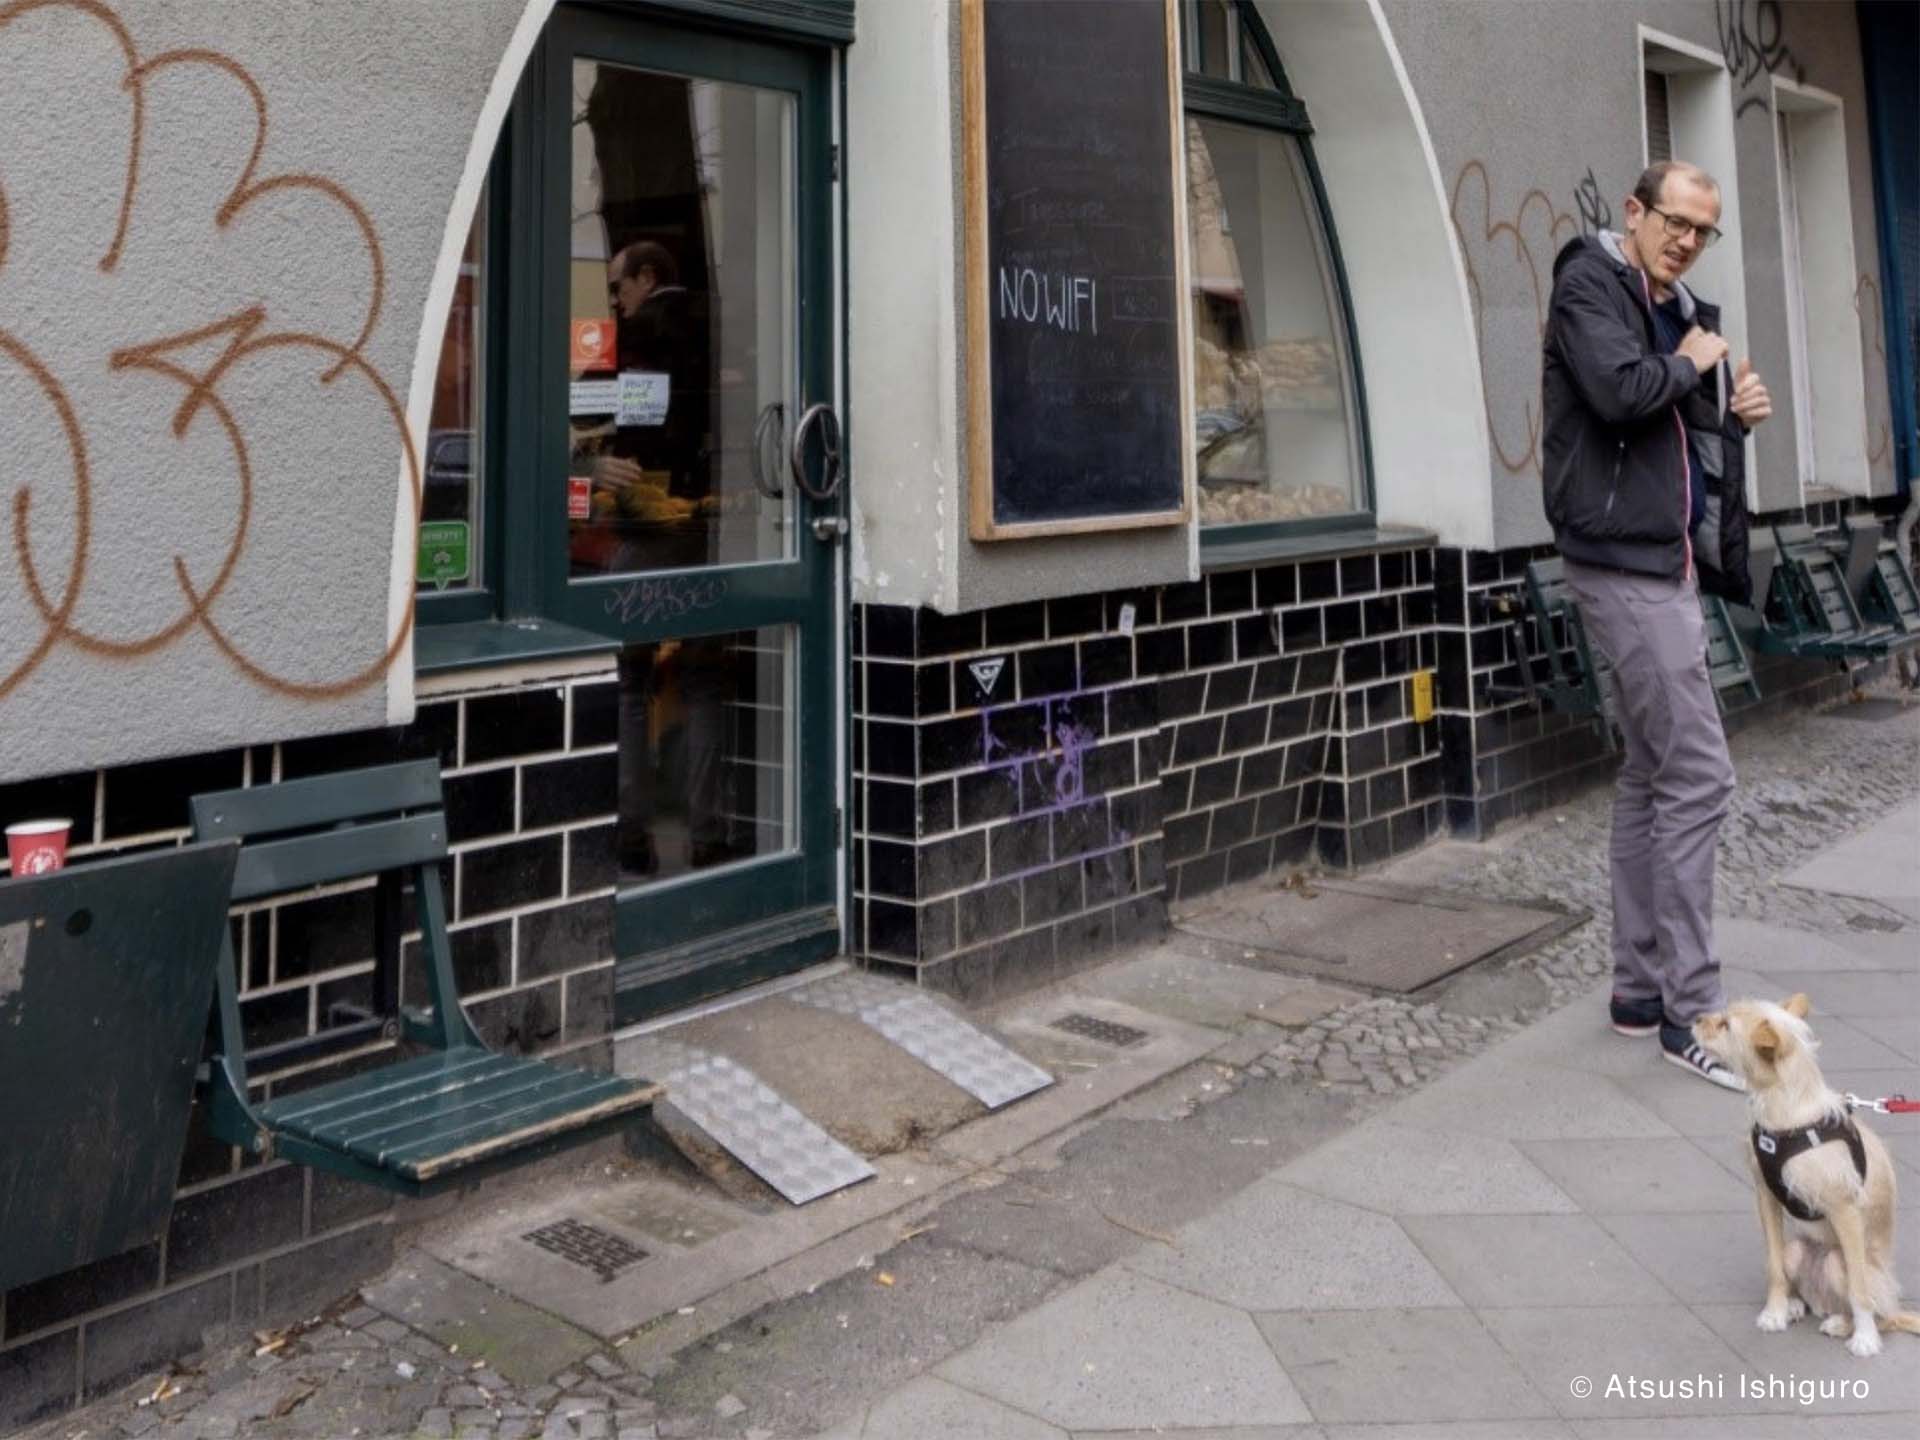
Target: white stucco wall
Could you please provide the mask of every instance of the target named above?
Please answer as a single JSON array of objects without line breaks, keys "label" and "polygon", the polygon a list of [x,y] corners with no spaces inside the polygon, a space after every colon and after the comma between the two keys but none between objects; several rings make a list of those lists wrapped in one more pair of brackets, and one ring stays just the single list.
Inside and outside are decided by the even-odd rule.
[{"label": "white stucco wall", "polygon": [[411,715],[412,500],[404,496],[410,406],[426,394],[451,284],[451,247],[471,213],[454,204],[478,141],[475,126],[527,0],[337,0],[325,6],[112,0],[104,6],[0,4],[0,628],[0,780],[387,722]]}]

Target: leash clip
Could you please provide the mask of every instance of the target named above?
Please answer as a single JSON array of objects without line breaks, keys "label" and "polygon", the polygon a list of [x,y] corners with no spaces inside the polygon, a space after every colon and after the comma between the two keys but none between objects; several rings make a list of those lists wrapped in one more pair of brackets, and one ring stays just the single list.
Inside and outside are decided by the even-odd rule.
[{"label": "leash clip", "polygon": [[[1866,1109],[1878,1114],[1886,1115],[1891,1113],[1888,1097],[1870,1100],[1847,1091],[1842,1097],[1849,1109]],[[1905,1096],[1889,1097],[1896,1101],[1905,1101]]]}]

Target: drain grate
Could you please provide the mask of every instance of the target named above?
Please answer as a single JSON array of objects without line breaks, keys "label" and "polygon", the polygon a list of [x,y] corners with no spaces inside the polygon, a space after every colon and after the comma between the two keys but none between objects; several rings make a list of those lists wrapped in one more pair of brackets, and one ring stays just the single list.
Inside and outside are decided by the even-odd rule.
[{"label": "drain grate", "polygon": [[1122,1048],[1140,1044],[1149,1038],[1148,1032],[1124,1025],[1099,1019],[1083,1013],[1074,1012],[1051,1022],[1051,1028],[1109,1045]]},{"label": "drain grate", "polygon": [[603,1283],[611,1282],[621,1271],[647,1258],[647,1253],[618,1236],[570,1218],[536,1229],[522,1237],[529,1242],[582,1268],[593,1271]]}]

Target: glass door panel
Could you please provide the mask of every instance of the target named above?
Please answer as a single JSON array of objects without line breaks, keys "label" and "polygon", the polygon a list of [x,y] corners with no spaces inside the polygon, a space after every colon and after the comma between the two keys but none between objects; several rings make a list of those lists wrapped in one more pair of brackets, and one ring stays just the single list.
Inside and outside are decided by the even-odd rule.
[{"label": "glass door panel", "polygon": [[795,401],[794,96],[748,86],[677,76],[576,56],[571,63],[569,254],[568,518],[570,578],[784,559],[792,550],[791,502],[780,441]]},{"label": "glass door panel", "polygon": [[729,863],[788,852],[795,848],[792,679],[795,666],[795,627],[781,626],[680,640],[631,643],[620,656],[619,855],[622,885],[635,886]]}]

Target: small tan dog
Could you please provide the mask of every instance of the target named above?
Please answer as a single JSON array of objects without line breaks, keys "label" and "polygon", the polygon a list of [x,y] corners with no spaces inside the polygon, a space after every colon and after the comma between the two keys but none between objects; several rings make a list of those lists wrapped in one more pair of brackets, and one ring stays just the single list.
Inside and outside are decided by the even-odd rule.
[{"label": "small tan dog", "polygon": [[1745,1077],[1754,1124],[1747,1153],[1767,1250],[1767,1300],[1755,1323],[1764,1331],[1781,1331],[1810,1310],[1822,1318],[1821,1333],[1848,1340],[1849,1351],[1863,1359],[1881,1352],[1881,1327],[1920,1335],[1920,1315],[1901,1310],[1893,1268],[1897,1179],[1887,1151],[1874,1132],[1852,1120],[1843,1097],[1826,1085],[1815,1059],[1817,1044],[1805,1019],[1811,1005],[1800,993],[1783,1003],[1743,1001],[1695,1021],[1691,1031],[1699,1045]]}]

